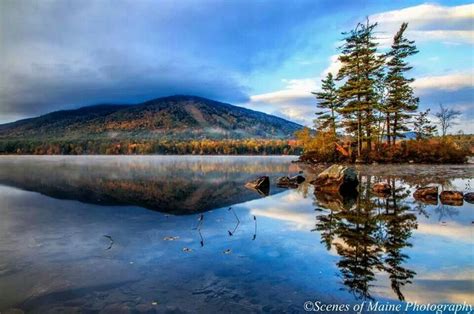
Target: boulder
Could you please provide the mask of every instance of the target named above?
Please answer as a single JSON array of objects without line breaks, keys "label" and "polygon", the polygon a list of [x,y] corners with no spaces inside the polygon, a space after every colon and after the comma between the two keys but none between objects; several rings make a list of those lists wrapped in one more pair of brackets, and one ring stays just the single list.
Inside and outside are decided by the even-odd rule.
[{"label": "boulder", "polygon": [[256,191],[260,194],[265,195],[265,196],[269,194],[270,182],[269,177],[267,176],[262,176],[260,177],[250,181],[245,184],[245,187],[252,189]]},{"label": "boulder", "polygon": [[341,165],[333,165],[319,174],[315,180],[311,182],[315,186],[315,190],[318,191],[332,192],[345,193],[354,191],[359,183],[358,180],[356,171],[353,168]]},{"label": "boulder", "polygon": [[425,187],[419,188],[414,192],[413,197],[418,201],[420,201],[428,204],[437,205],[438,203],[438,187],[437,187],[427,186],[429,187]]},{"label": "boulder", "polygon": [[372,187],[372,190],[375,194],[380,195],[385,195],[389,194],[392,188],[391,185],[385,182],[377,182],[379,183],[375,183]]},{"label": "boulder", "polygon": [[297,176],[290,177],[290,181],[297,182],[295,183],[300,184],[304,182],[305,180],[305,178],[301,175],[295,175]]},{"label": "boulder", "polygon": [[462,206],[463,204],[463,199],[464,197],[462,192],[456,191],[444,191],[440,193],[440,199],[441,203],[445,205],[458,206]]},{"label": "boulder", "polygon": [[282,176],[284,177],[279,177],[276,182],[278,187],[291,188],[297,188],[298,186],[298,185],[297,181],[287,176]]},{"label": "boulder", "polygon": [[474,204],[474,192],[471,192],[464,194],[464,200],[469,203]]},{"label": "boulder", "polygon": [[430,186],[426,187],[419,188],[413,193],[414,198],[437,198],[438,196],[438,187],[433,187]]},{"label": "boulder", "polygon": [[440,198],[442,200],[462,200],[463,198],[464,197],[462,192],[456,191],[443,191],[442,193],[441,191]]}]

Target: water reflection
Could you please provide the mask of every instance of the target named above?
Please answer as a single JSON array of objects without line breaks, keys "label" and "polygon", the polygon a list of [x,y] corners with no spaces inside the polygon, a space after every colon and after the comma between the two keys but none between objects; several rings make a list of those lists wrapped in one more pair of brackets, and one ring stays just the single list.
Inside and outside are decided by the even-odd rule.
[{"label": "water reflection", "polygon": [[400,301],[406,300],[401,288],[410,283],[417,273],[404,266],[408,257],[403,251],[405,247],[411,247],[410,239],[413,231],[418,225],[416,216],[409,205],[404,201],[412,194],[407,187],[393,178],[387,180],[391,187],[390,192],[382,196],[372,191],[372,184],[378,181],[370,176],[359,176],[358,194],[348,195],[315,193],[317,210],[326,209],[326,213],[317,216],[316,230],[321,233],[321,241],[329,251],[334,246],[341,259],[336,263],[341,273],[343,283],[357,298],[372,299],[370,290],[377,271],[387,272],[391,283],[391,287]]},{"label": "water reflection", "polygon": [[[168,312],[302,312],[302,304],[307,300],[319,300],[325,303],[358,303],[361,298],[396,302],[403,300],[422,303],[473,302],[472,241],[473,205],[466,202],[460,207],[417,202],[411,194],[420,185],[436,185],[441,189],[466,190],[474,169],[463,166],[403,166],[358,168],[361,183],[356,195],[315,194],[312,185],[305,183],[294,189],[278,189],[272,185],[270,196],[264,197],[243,187],[244,181],[262,174],[269,175],[273,182],[279,176],[297,173],[300,169],[289,162],[291,158],[231,158],[93,157],[38,159],[0,159],[0,183],[22,188],[0,186],[0,311],[17,308],[27,312]],[[179,182],[178,178],[195,186],[189,191],[174,187],[160,194],[138,191],[142,188],[104,189],[104,181],[141,182],[146,185],[163,181]],[[375,182],[388,182],[392,187],[389,193],[381,195],[371,192]],[[86,195],[94,193],[112,199],[114,206],[94,201]],[[194,214],[177,216],[168,214],[163,208],[168,202],[177,202],[172,212]],[[235,199],[227,189],[219,190],[227,180],[243,190],[234,189]],[[320,170],[304,169],[308,181]],[[179,206],[196,210],[179,212]],[[166,212],[148,211],[145,206]],[[204,194],[192,194],[201,187]],[[222,206],[211,210],[205,206]],[[428,180],[436,174],[435,182]]]},{"label": "water reflection", "polygon": [[[297,167],[289,162],[295,157],[278,158],[272,157],[202,157],[164,156],[154,157],[140,156],[117,158],[104,156],[62,157],[57,156],[47,157],[12,156],[0,158],[0,184],[2,184],[40,193],[54,198],[77,200],[87,203],[105,205],[135,205],[162,212],[177,214],[192,214],[240,203],[283,191],[275,185],[264,191],[253,191],[245,188],[243,184],[259,175],[270,175],[274,177],[296,172]],[[281,161],[287,159],[287,163]]]}]

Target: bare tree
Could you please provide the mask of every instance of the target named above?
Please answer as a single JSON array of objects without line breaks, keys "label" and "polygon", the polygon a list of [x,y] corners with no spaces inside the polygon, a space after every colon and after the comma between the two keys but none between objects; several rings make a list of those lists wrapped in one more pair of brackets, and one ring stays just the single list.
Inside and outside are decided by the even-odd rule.
[{"label": "bare tree", "polygon": [[439,107],[440,107],[440,111],[434,114],[439,121],[441,128],[443,138],[446,134],[448,129],[455,125],[456,124],[455,119],[462,114],[461,113],[460,111],[459,111],[447,108],[440,104]]}]

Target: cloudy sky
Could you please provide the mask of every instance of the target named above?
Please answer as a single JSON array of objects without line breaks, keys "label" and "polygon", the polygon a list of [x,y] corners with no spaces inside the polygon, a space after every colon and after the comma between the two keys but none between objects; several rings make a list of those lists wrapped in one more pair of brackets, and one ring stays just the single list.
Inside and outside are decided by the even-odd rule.
[{"label": "cloudy sky", "polygon": [[416,40],[420,53],[412,58],[414,86],[421,99],[421,109],[430,107],[436,112],[439,102],[463,112],[456,130],[473,133],[474,101],[473,73],[474,65],[474,3],[453,0],[436,2],[410,1],[278,0],[266,1],[244,0],[165,1],[85,0],[64,1],[36,0],[1,0],[0,6],[0,123],[7,122],[52,111],[100,103],[133,103],[157,97],[178,94],[198,95],[273,114],[307,125],[313,122],[316,102],[309,92],[318,90],[321,78],[329,71],[338,71],[337,54],[342,32],[349,30],[368,16],[379,24],[377,33],[382,49],[387,47],[393,34],[404,20],[409,23],[409,38]]}]

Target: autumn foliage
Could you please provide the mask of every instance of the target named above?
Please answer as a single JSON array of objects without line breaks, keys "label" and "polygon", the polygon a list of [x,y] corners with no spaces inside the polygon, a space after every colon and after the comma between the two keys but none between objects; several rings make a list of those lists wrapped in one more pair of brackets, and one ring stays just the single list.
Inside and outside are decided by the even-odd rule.
[{"label": "autumn foliage", "polygon": [[145,140],[122,140],[118,141],[108,140],[86,140],[52,141],[34,141],[20,140],[0,141],[0,154],[23,154],[46,155],[75,155],[88,154],[92,155],[97,154],[115,155],[168,154],[214,155],[236,155],[240,154],[255,155],[292,155],[301,153],[301,148],[294,143],[288,141],[282,140],[246,139],[248,140],[213,140],[205,139],[203,140],[175,141]]}]

